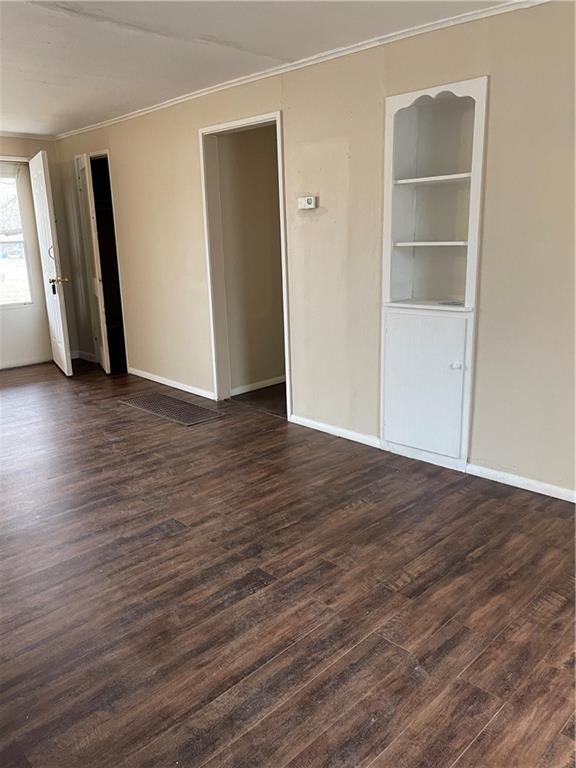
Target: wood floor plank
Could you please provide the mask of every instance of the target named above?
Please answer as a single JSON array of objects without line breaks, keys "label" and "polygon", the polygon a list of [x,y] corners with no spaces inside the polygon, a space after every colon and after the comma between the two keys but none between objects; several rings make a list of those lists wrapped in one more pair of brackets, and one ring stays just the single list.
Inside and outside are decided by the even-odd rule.
[{"label": "wood floor plank", "polygon": [[[76,375],[68,380],[51,364],[0,372],[2,497],[0,529],[0,766],[12,768],[188,768],[204,765],[255,768],[573,768],[574,583],[574,518],[572,505],[309,430],[236,402],[217,403],[131,376],[107,377],[95,365],[76,362]],[[221,412],[223,419],[186,428],[122,405],[122,398],[160,392]]]},{"label": "wood floor plank", "polygon": [[573,742],[565,736],[561,735],[551,743],[538,763],[536,768],[576,768],[576,756]]},{"label": "wood floor plank", "polygon": [[323,724],[318,735],[306,746],[290,761],[288,768],[365,768],[399,736],[418,713],[424,710],[440,691],[438,682],[430,678],[422,668],[412,662],[407,666],[400,662],[375,690],[371,691],[350,708],[345,710],[336,722]]},{"label": "wood floor plank", "polygon": [[499,700],[487,693],[463,681],[457,681],[449,684],[408,726],[370,765],[374,768],[413,768],[418,765],[428,765],[437,768],[449,768],[497,713],[502,705]]},{"label": "wood floor plank", "polygon": [[361,598],[351,607],[341,611],[332,621],[312,631],[293,646],[206,706],[191,718],[181,719],[168,731],[126,763],[131,768],[148,768],[163,764],[168,765],[180,761],[189,766],[202,766],[213,754],[254,726],[269,710],[278,706],[331,665],[384,622],[387,616],[398,608],[400,598],[384,588],[378,588]]},{"label": "wood floor plank", "polygon": [[549,760],[557,748],[562,729],[573,711],[574,703],[574,684],[572,675],[546,664],[539,664],[524,681],[522,685],[456,763],[454,768],[535,768],[545,760]]},{"label": "wood floor plank", "polygon": [[281,768],[297,755],[300,747],[312,741],[318,731],[334,723],[342,713],[352,714],[358,701],[375,689],[387,684],[387,680],[400,666],[406,673],[410,662],[409,655],[390,644],[377,634],[372,634],[338,659],[335,663],[322,672],[279,707],[206,763],[207,768],[232,768],[239,765],[250,765],[254,768],[264,768],[271,765]]},{"label": "wood floor plank", "polygon": [[559,640],[565,632],[574,628],[574,607],[568,599],[547,588],[536,597],[518,617],[510,623],[462,674],[463,678],[505,700],[516,690],[527,675]]},{"label": "wood floor plank", "polygon": [[[450,619],[423,642],[419,644],[417,656],[418,662],[427,673],[441,679],[446,680],[454,679],[474,661],[490,643],[491,638],[489,634],[470,629],[454,620]],[[386,636],[386,629],[382,632]]]},{"label": "wood floor plank", "polygon": [[[91,733],[93,728],[88,715],[95,709],[100,712],[98,738],[104,740],[106,720],[115,729],[121,714],[126,712],[131,722],[140,714],[139,703],[150,716],[149,701],[154,694],[160,701],[181,691],[183,707],[189,711],[192,707],[183,692],[195,681],[195,706],[224,690],[287,647],[302,634],[330,617],[328,611],[306,598],[333,570],[329,564],[310,564],[307,568],[257,592],[197,625],[194,609],[188,619],[141,621],[119,642],[107,635],[108,641],[94,648],[89,657],[84,656],[70,663],[65,655],[59,666],[32,668],[7,681],[7,690],[22,703],[28,701],[28,705],[15,713],[3,728],[24,738],[27,744],[36,744],[57,731],[64,740],[73,726],[72,740],[77,732]],[[39,706],[36,702],[35,687],[30,685],[30,679],[47,687],[47,693]],[[137,727],[133,723],[122,736],[132,739],[144,723]],[[153,723],[146,721],[146,732],[150,735]],[[98,673],[106,669],[106,675],[102,680]],[[171,704],[171,711],[178,711],[178,707]],[[155,718],[161,715],[158,707]]]},{"label": "wood floor plank", "polygon": [[0,749],[0,765],[4,768],[32,768],[21,748],[14,742],[1,751]]}]

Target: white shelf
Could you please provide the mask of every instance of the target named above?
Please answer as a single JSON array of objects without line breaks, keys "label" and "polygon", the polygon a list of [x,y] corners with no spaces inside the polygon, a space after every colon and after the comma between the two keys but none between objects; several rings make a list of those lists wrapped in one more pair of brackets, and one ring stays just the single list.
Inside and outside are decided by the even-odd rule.
[{"label": "white shelf", "polygon": [[469,180],[471,179],[471,172],[463,173],[450,174],[412,178],[394,179],[394,184],[399,185],[405,185],[428,184],[453,182]]},{"label": "white shelf", "polygon": [[465,247],[468,245],[468,241],[397,241],[393,243],[394,247]]},{"label": "white shelf", "polygon": [[448,311],[467,312],[471,311],[471,307],[466,307],[463,302],[458,302],[450,299],[442,300],[408,299],[392,300],[385,302],[385,307],[395,308],[426,309],[435,309]]}]

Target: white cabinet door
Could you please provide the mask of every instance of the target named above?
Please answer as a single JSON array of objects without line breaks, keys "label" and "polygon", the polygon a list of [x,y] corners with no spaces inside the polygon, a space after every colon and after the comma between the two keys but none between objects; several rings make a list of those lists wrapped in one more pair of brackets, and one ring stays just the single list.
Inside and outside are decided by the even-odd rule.
[{"label": "white cabinet door", "polygon": [[466,342],[468,318],[455,314],[438,315],[390,311],[386,313],[384,367],[384,441],[459,459],[461,453],[464,382],[466,362]]}]

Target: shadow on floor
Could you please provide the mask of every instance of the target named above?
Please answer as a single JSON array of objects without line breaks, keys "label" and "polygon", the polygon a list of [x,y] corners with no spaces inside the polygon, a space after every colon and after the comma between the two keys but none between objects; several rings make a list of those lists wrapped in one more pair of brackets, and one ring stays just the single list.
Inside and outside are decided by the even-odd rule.
[{"label": "shadow on floor", "polygon": [[232,401],[244,404],[264,412],[284,418],[287,418],[286,394],[286,386],[284,382],[276,385],[256,390],[232,397]]}]

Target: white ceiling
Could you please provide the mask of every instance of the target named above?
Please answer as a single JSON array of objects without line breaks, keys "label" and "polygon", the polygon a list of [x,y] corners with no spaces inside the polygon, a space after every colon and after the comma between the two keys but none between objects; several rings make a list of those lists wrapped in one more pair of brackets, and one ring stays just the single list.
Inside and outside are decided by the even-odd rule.
[{"label": "white ceiling", "polygon": [[243,76],[251,75],[345,46],[501,4],[491,0],[477,2],[443,1],[344,1],[216,2],[142,2],[138,0],[126,2],[0,2],[0,129],[5,132],[55,134],[78,129]]}]

